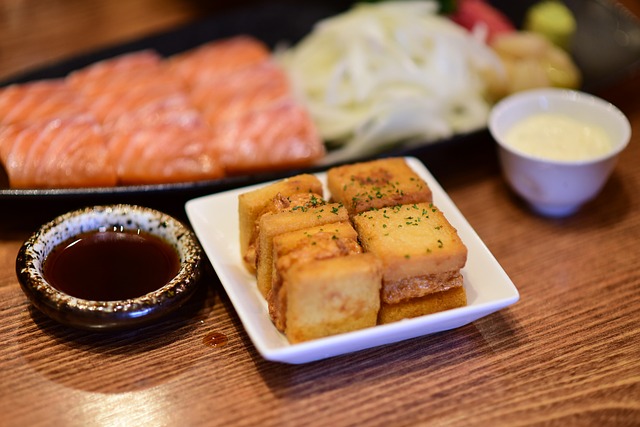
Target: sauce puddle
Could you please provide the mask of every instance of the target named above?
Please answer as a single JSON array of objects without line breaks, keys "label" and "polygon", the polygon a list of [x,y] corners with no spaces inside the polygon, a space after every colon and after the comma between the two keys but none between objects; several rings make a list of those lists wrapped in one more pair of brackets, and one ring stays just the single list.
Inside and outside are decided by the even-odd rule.
[{"label": "sauce puddle", "polygon": [[228,340],[227,336],[221,333],[216,332],[212,332],[208,334],[203,338],[203,344],[204,344],[210,347],[221,347],[227,344]]}]

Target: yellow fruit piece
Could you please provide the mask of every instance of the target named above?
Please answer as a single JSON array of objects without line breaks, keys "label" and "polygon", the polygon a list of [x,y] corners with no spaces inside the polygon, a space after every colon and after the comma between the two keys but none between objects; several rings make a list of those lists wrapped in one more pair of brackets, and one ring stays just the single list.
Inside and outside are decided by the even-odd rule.
[{"label": "yellow fruit piece", "polygon": [[572,37],[576,29],[576,21],[571,11],[562,3],[556,0],[545,0],[534,5],[527,11],[523,25],[523,30],[534,32],[542,35],[554,44],[566,51],[569,49]]}]

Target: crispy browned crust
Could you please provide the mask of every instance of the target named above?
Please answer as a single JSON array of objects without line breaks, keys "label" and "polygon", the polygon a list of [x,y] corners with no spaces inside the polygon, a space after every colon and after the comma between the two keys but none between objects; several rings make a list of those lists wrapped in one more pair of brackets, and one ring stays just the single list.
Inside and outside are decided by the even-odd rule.
[{"label": "crispy browned crust", "polygon": [[443,291],[434,293],[421,297],[408,300],[395,304],[381,303],[380,309],[378,315],[378,324],[386,324],[404,319],[417,317],[455,308],[465,306],[467,303],[466,293],[464,287],[459,286]]},{"label": "crispy browned crust", "polygon": [[285,334],[291,343],[295,343],[360,329],[375,326],[380,305],[379,294],[381,279],[380,261],[372,254],[354,254],[346,256],[313,261],[308,263],[298,263],[284,273],[283,279],[285,283],[284,287],[287,293]]},{"label": "crispy browned crust", "polygon": [[386,303],[393,304],[401,302],[409,299],[421,297],[435,292],[439,292],[463,285],[463,277],[459,270],[444,273],[424,275],[405,278],[393,281],[383,281],[381,293],[381,300]]},{"label": "crispy browned crust", "polygon": [[257,259],[257,238],[259,234],[259,228],[260,220],[263,216],[277,213],[285,211],[289,211],[301,209],[307,209],[327,204],[320,194],[313,193],[297,193],[287,197],[279,193],[269,202],[257,216],[254,225],[254,229],[243,257],[245,264],[251,272],[255,272]]},{"label": "crispy browned crust", "polygon": [[[276,328],[285,334],[291,344],[464,306],[467,302],[462,271],[467,259],[467,248],[445,216],[432,202],[430,188],[401,158],[361,163],[333,168],[328,171],[328,185],[332,195],[332,203],[327,203],[321,198],[322,191],[296,191],[289,195],[274,191],[282,188],[282,183],[271,184],[266,192],[254,191],[240,200],[240,211],[246,214],[241,220],[241,239],[245,239],[244,261],[251,266],[254,261],[258,289],[267,301],[270,316]],[[303,177],[304,181],[313,187],[313,181]],[[270,199],[264,197],[271,192]]]},{"label": "crispy browned crust", "polygon": [[353,221],[364,250],[377,254],[384,262],[384,281],[395,281],[418,276],[443,273],[461,269],[466,264],[467,249],[458,235],[456,230],[447,220],[441,211],[431,203],[408,204],[364,212],[353,217]]},{"label": "crispy browned crust", "polygon": [[291,231],[301,230],[306,228],[340,222],[348,221],[348,212],[339,204],[328,204],[319,207],[304,209],[289,210],[270,215],[263,215],[260,220],[260,232],[258,238],[257,265],[256,277],[259,290],[266,299],[272,285],[273,265],[273,237]]},{"label": "crispy browned crust", "polygon": [[271,288],[267,295],[267,299],[270,315],[275,325],[279,330],[284,331],[286,320],[286,292],[283,288],[282,274],[294,265],[300,263],[308,263],[314,260],[325,259],[363,252],[357,240],[357,234],[350,222],[345,221],[283,233],[273,238],[273,278]]},{"label": "crispy browned crust", "polygon": [[389,158],[335,167],[329,170],[327,174],[327,183],[332,196],[332,200],[343,203],[352,215],[369,210],[402,204],[408,204],[432,201],[432,193],[426,182],[409,167],[403,158]]},{"label": "crispy browned crust", "polygon": [[[323,195],[323,188],[322,184],[318,178],[310,174],[301,174],[238,195],[238,202],[239,226],[241,256],[245,261],[245,256],[249,248],[250,243],[256,240],[257,229],[256,225],[264,212],[269,211],[269,205],[274,203],[274,198],[279,195],[286,198],[295,194],[304,193],[312,193],[318,195]],[[249,260],[244,262],[246,266],[251,272],[255,272],[255,262],[253,262],[254,255],[249,255]]]}]

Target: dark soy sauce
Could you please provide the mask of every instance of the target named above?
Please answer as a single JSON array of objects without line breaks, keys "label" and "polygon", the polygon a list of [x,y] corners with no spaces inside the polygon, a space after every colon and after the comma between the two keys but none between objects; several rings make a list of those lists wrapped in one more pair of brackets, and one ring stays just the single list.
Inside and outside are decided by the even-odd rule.
[{"label": "dark soy sauce", "polygon": [[55,288],[69,295],[83,299],[101,301],[114,301],[138,297],[160,288],[170,281],[179,271],[179,257],[175,249],[162,239],[151,234],[134,230],[123,231],[96,231],[80,234],[58,245],[48,256],[44,264],[44,277]]},{"label": "dark soy sauce", "polygon": [[217,332],[212,332],[208,334],[203,338],[203,344],[204,344],[210,347],[221,347],[226,345],[228,341],[227,336],[221,333]]}]

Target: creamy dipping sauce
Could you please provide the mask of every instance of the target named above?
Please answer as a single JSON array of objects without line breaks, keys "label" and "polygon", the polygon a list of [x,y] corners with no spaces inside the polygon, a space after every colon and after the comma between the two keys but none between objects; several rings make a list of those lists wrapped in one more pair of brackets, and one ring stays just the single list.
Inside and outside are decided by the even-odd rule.
[{"label": "creamy dipping sauce", "polygon": [[515,124],[505,135],[505,143],[523,152],[537,157],[554,160],[574,161],[591,159],[608,153],[612,147],[612,142],[602,128],[562,115],[542,113],[525,119]]}]

